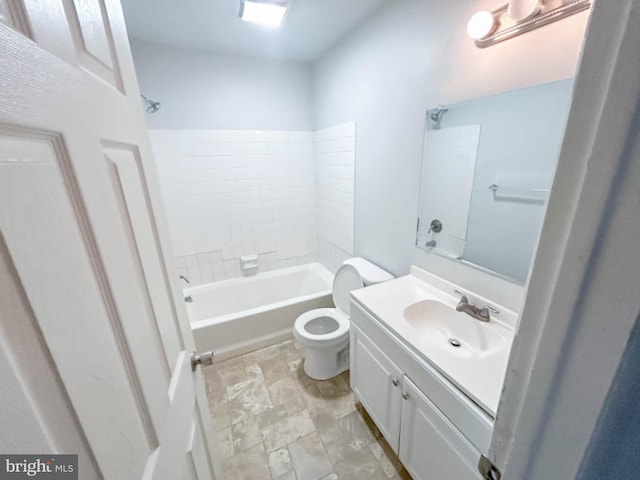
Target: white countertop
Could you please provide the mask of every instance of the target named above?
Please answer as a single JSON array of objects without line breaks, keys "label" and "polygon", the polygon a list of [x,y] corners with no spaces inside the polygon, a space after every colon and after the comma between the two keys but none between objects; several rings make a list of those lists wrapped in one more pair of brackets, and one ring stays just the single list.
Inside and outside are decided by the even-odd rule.
[{"label": "white countertop", "polygon": [[497,348],[493,348],[486,352],[475,353],[453,348],[444,341],[437,341],[418,331],[404,318],[403,311],[409,306],[424,300],[436,300],[449,306],[454,309],[459,299],[453,295],[453,288],[450,294],[411,274],[383,283],[351,292],[354,300],[396,335],[416,354],[434,367],[466,395],[493,417],[495,417],[501,393],[514,332],[512,325],[495,318],[486,324],[469,317],[476,329],[491,329],[491,334],[502,339]]}]

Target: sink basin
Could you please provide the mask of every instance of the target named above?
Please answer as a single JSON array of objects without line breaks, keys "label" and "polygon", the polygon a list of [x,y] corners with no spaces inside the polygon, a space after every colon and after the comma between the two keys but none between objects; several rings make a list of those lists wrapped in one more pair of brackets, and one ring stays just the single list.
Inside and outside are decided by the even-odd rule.
[{"label": "sink basin", "polygon": [[491,322],[486,323],[481,322],[462,312],[458,312],[453,308],[436,300],[429,299],[417,302],[404,309],[403,314],[405,320],[423,339],[436,344],[440,347],[448,349],[453,353],[465,356],[483,356],[489,354],[504,345],[506,340],[495,332]]},{"label": "sink basin", "polygon": [[[393,334],[403,346],[435,369],[462,392],[483,408],[489,415],[494,416],[497,410],[509,356],[517,315],[501,305],[494,305],[499,311],[487,322],[481,322],[465,313],[455,311],[455,300],[450,293],[458,287],[413,266],[410,275],[352,292],[353,301]],[[369,329],[366,318],[361,326]],[[354,324],[359,322],[352,317]]]}]

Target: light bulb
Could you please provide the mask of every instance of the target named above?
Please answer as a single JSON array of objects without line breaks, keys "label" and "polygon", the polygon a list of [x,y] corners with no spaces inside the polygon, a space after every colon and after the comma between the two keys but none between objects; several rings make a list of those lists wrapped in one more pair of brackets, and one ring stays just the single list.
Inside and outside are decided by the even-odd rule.
[{"label": "light bulb", "polygon": [[496,24],[495,18],[491,12],[484,10],[476,13],[472,16],[467,25],[467,33],[473,40],[480,40],[485,38],[491,34],[494,31]]}]

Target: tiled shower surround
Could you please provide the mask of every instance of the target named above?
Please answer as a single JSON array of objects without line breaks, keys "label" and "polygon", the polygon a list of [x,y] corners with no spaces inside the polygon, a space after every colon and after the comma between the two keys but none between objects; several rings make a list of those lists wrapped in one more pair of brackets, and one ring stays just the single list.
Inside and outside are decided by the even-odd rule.
[{"label": "tiled shower surround", "polygon": [[355,123],[349,123],[316,131],[313,136],[314,142],[316,201],[318,252],[320,261],[332,271],[336,271],[343,260],[351,256],[353,252],[355,163]]},{"label": "tiled shower surround", "polygon": [[260,271],[304,264],[318,260],[332,271],[353,252],[353,211],[355,156],[355,124],[350,123],[316,131],[150,130],[151,138],[179,272],[190,278],[192,284],[202,284],[241,276],[239,256],[258,254]]}]

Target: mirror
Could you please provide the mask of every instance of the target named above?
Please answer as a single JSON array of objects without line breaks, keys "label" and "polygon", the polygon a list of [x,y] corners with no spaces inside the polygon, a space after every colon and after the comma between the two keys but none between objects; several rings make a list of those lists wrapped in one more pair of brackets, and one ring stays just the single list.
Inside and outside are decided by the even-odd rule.
[{"label": "mirror", "polygon": [[424,143],[416,245],[430,254],[438,254],[503,277],[519,284],[524,284],[539,234],[566,124],[573,86],[571,79],[521,89],[453,105],[440,106],[427,111]]}]

